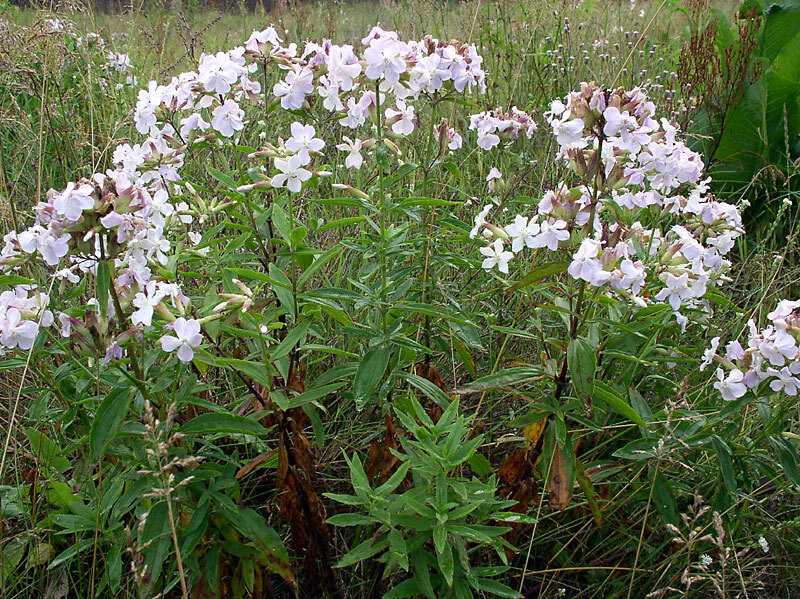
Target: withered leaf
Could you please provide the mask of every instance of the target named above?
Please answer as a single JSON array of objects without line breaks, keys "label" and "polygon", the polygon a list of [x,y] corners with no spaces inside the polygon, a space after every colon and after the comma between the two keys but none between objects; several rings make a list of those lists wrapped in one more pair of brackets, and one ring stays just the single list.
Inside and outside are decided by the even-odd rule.
[{"label": "withered leaf", "polygon": [[550,507],[555,510],[562,511],[567,507],[571,496],[570,477],[567,467],[567,463],[564,459],[561,447],[556,443],[554,446],[552,461],[548,483],[549,499]]}]

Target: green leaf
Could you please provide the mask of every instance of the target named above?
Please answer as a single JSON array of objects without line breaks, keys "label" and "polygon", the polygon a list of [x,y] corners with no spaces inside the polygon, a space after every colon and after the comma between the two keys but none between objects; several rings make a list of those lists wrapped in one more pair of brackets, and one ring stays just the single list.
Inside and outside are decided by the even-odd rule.
[{"label": "green leaf", "polygon": [[438,524],[434,531],[435,547],[440,571],[449,587],[453,585],[454,563],[453,548],[450,544],[446,542],[446,537],[443,544],[436,542],[436,532],[439,527],[445,528],[442,524]]},{"label": "green leaf", "polygon": [[521,279],[506,289],[505,292],[509,293],[530,285],[549,276],[563,272],[567,269],[567,264],[560,262],[554,262],[535,267]]},{"label": "green leaf", "polygon": [[291,227],[286,215],[277,203],[273,203],[272,208],[272,221],[281,236],[289,247],[291,247]]},{"label": "green leaf", "polygon": [[266,560],[268,568],[279,575],[288,582],[294,581],[294,575],[291,566],[288,553],[280,536],[272,527],[268,525],[263,517],[254,510],[249,508],[243,508],[239,510],[238,516],[232,524],[241,532],[247,535],[255,541],[262,555]]},{"label": "green leaf", "polygon": [[369,525],[374,523],[375,519],[367,515],[356,513],[346,513],[334,515],[327,519],[328,523],[333,525],[342,527],[349,526],[354,526]]},{"label": "green leaf", "polygon": [[777,453],[787,479],[800,489],[800,471],[798,468],[798,456],[797,452],[788,441],[779,436],[770,436],[770,442]]},{"label": "green leaf", "polygon": [[307,268],[302,273],[298,280],[298,287],[303,285],[311,276],[326,264],[333,258],[337,256],[342,250],[342,246],[334,246],[315,259],[313,263]]},{"label": "green leaf", "polygon": [[732,466],[730,450],[726,443],[718,435],[712,435],[712,444],[719,459],[724,481],[730,493],[735,495],[737,491],[737,486]]},{"label": "green leaf", "polygon": [[0,581],[4,584],[9,577],[14,574],[15,570],[21,562],[26,550],[27,545],[27,541],[23,541],[12,537],[8,542],[4,543],[0,550],[3,566],[2,571],[2,578]]},{"label": "green leaf", "polygon": [[[166,501],[159,501],[147,513],[147,518],[140,534],[139,541],[140,546],[145,547],[145,564],[151,575],[153,582],[157,580],[165,563],[169,563],[166,559],[171,547],[170,520]],[[90,545],[94,545],[94,539],[89,538]]]},{"label": "green leaf", "polygon": [[107,260],[100,260],[97,266],[96,273],[97,296],[99,303],[100,312],[102,317],[106,316],[108,301],[110,294],[111,279],[108,262]]},{"label": "green leaf", "polygon": [[436,598],[431,582],[429,568],[425,555],[422,551],[413,551],[411,557],[411,562],[413,569],[414,579],[417,583],[419,589],[430,599]]},{"label": "green leaf", "polygon": [[404,379],[424,393],[428,397],[444,409],[447,409],[451,402],[449,396],[437,386],[430,381],[413,373],[409,373],[401,370],[398,374],[399,377]]},{"label": "green leaf", "polygon": [[384,534],[374,541],[371,537],[357,546],[349,552],[337,563],[335,567],[340,568],[346,567],[369,558],[385,550],[388,545],[388,535]]},{"label": "green leaf", "polygon": [[217,434],[221,433],[230,434],[247,434],[259,436],[263,436],[268,433],[267,429],[257,422],[248,418],[228,413],[212,413],[199,415],[180,427],[180,432],[184,434]]},{"label": "green leaf", "polygon": [[327,222],[316,230],[318,234],[332,229],[340,228],[363,222],[368,218],[365,216],[355,216],[353,217],[346,217]]},{"label": "green leaf", "polygon": [[133,398],[127,387],[117,387],[107,394],[101,403],[92,422],[90,437],[90,448],[93,459],[98,460],[104,453],[107,446],[117,435],[123,420],[129,409]]},{"label": "green leaf", "polygon": [[677,527],[679,522],[676,502],[670,485],[664,476],[659,471],[654,480],[653,497],[653,501],[657,510],[660,514],[665,522]]},{"label": "green leaf", "polygon": [[303,407],[307,404],[332,393],[342,387],[345,383],[341,382],[327,385],[315,388],[288,398],[283,393],[273,392],[271,395],[280,409],[284,411],[299,407]]},{"label": "green leaf", "polygon": [[463,387],[456,389],[455,393],[461,395],[472,393],[480,392],[491,389],[507,387],[535,379],[542,375],[542,369],[533,367],[512,367],[500,371],[494,374],[482,377]]},{"label": "green leaf", "polygon": [[407,572],[409,567],[408,552],[405,540],[401,533],[393,528],[389,534],[389,554],[398,564],[403,570]]},{"label": "green leaf", "polygon": [[286,335],[283,341],[271,351],[270,358],[273,362],[289,354],[306,334],[312,322],[312,319],[307,318],[294,327],[290,333]]},{"label": "green leaf", "polygon": [[363,406],[375,390],[385,374],[389,361],[389,351],[384,347],[379,347],[369,350],[360,363],[355,376],[354,384],[355,400],[358,405]]},{"label": "green leaf", "polygon": [[0,285],[16,286],[17,285],[30,285],[35,284],[35,281],[18,275],[12,274],[7,274],[3,275],[0,275]]},{"label": "green leaf", "polygon": [[268,368],[262,363],[251,362],[246,360],[231,358],[215,358],[216,366],[225,365],[230,366],[248,377],[264,386],[269,387],[273,384],[270,378]]},{"label": "green leaf", "polygon": [[600,400],[609,406],[615,411],[624,417],[647,429],[647,424],[631,406],[611,387],[601,381],[595,381],[592,390],[592,398]]},{"label": "green leaf", "polygon": [[233,178],[229,175],[224,173],[217,169],[212,166],[206,166],[207,172],[215,179],[220,182],[224,185],[229,189],[235,191],[237,186]]},{"label": "green leaf", "polygon": [[518,599],[524,597],[521,594],[509,587],[497,581],[483,578],[477,578],[477,587],[480,591],[488,593],[495,596],[512,599]]},{"label": "green leaf", "polygon": [[597,366],[597,348],[592,346],[591,342],[581,337],[569,341],[567,352],[567,360],[572,383],[577,395],[581,398],[585,398],[591,393],[592,383]]}]

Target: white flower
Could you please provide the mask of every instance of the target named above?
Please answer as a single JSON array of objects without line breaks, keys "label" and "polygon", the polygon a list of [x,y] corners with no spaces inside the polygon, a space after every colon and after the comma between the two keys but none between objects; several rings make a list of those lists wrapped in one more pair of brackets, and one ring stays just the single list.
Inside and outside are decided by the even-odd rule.
[{"label": "white flower", "polygon": [[376,80],[382,77],[389,83],[397,83],[401,74],[405,72],[406,68],[406,62],[399,55],[402,49],[401,45],[395,40],[390,38],[374,39],[364,53],[364,58],[367,62],[367,67],[365,74],[369,79]]},{"label": "white flower", "polygon": [[414,126],[415,113],[413,105],[408,105],[402,100],[398,99],[396,102],[397,110],[388,108],[385,112],[387,118],[392,124],[392,131],[399,135],[408,135],[413,132],[415,125]]},{"label": "white flower", "polygon": [[575,119],[561,121],[563,120],[554,119],[551,124],[554,133],[560,146],[564,149],[583,147],[586,143],[583,137],[584,124],[581,119],[575,118]]},{"label": "white flower", "polygon": [[496,265],[501,273],[508,274],[508,263],[514,256],[513,252],[504,251],[503,241],[500,239],[496,239],[492,244],[480,248],[480,253],[487,257],[482,261],[482,268],[489,270]]},{"label": "white flower", "polygon": [[766,539],[762,536],[760,536],[758,540],[758,542],[761,548],[764,553],[769,553],[770,550],[769,545]]},{"label": "white flower", "polygon": [[31,320],[23,320],[18,309],[11,306],[0,320],[0,331],[2,331],[0,338],[0,343],[8,349],[12,349],[18,347],[22,350],[27,350],[31,348],[38,332],[38,324]]},{"label": "white flower", "polygon": [[181,137],[185,138],[192,132],[196,130],[205,131],[212,125],[205,121],[199,113],[194,113],[180,120],[181,127],[180,130]]},{"label": "white flower", "polygon": [[182,317],[177,318],[172,327],[177,336],[167,335],[163,335],[160,339],[161,346],[163,351],[171,353],[177,349],[177,353],[178,359],[182,362],[188,362],[192,360],[194,355],[193,349],[199,346],[202,341],[202,337],[200,323],[194,319],[187,320]]},{"label": "white flower", "polygon": [[95,201],[92,195],[94,191],[94,187],[89,184],[83,184],[76,188],[75,183],[70,182],[65,190],[56,196],[53,202],[54,211],[72,221],[76,221],[80,218],[83,211],[94,207]]},{"label": "white flower", "polygon": [[489,173],[486,178],[490,192],[495,192],[497,188],[497,184],[502,181],[502,173],[496,167],[492,167]]},{"label": "white flower", "polygon": [[712,363],[713,359],[716,355],[717,349],[719,345],[720,337],[716,337],[712,339],[710,348],[706,349],[703,355],[703,359],[699,368],[700,371],[704,371],[706,367]]},{"label": "white flower", "polygon": [[325,143],[322,139],[314,137],[315,133],[315,128],[311,125],[303,125],[297,121],[291,124],[291,137],[286,141],[285,145],[288,150],[295,152],[301,157],[303,166],[309,164],[311,160],[309,152],[318,152],[324,147]]},{"label": "white flower", "polygon": [[473,239],[477,236],[481,229],[486,223],[486,217],[491,209],[492,208],[492,204],[486,204],[475,218],[475,224],[469,235],[470,238]]},{"label": "white flower", "polygon": [[131,322],[135,325],[151,326],[152,322],[152,318],[155,306],[158,306],[165,295],[163,291],[156,288],[156,281],[149,281],[143,292],[138,292],[135,296],[132,303],[137,309],[131,316]]},{"label": "white flower", "polygon": [[275,158],[274,162],[277,169],[282,171],[271,179],[271,185],[277,188],[284,187],[288,188],[291,192],[296,193],[300,191],[302,187],[302,183],[311,178],[311,172],[304,168],[302,159],[299,155],[295,155],[286,160]]},{"label": "white flower", "polygon": [[203,85],[207,92],[219,94],[226,94],[231,91],[231,85],[235,83],[239,77],[242,71],[241,67],[232,61],[229,55],[224,52],[218,52],[213,55],[206,54],[202,56],[198,68],[198,79]]},{"label": "white flower", "polygon": [[710,566],[713,562],[713,559],[707,554],[702,554],[700,557],[700,562],[702,566],[706,567]]},{"label": "white flower", "polygon": [[345,166],[348,168],[360,169],[363,163],[363,158],[361,154],[362,145],[362,141],[358,139],[353,140],[347,136],[343,136],[344,143],[337,144],[336,148],[341,151],[346,151],[348,154],[345,160]]},{"label": "white flower", "polygon": [[788,367],[783,367],[780,371],[772,368],[767,368],[767,373],[769,376],[776,377],[770,383],[771,389],[776,392],[784,391],[787,395],[792,396],[797,395],[798,389],[798,385],[800,385],[800,380],[793,376]]},{"label": "white flower", "polygon": [[590,238],[586,238],[582,242],[571,263],[568,268],[568,272],[574,279],[581,279],[594,285],[599,286],[610,278],[610,273],[603,270],[602,265],[598,257],[601,247],[601,242]]},{"label": "white flower", "polygon": [[673,310],[679,310],[682,300],[690,298],[694,295],[689,284],[689,277],[687,272],[677,277],[671,273],[666,273],[666,287],[660,290],[655,298],[660,301],[667,300]]},{"label": "white flower", "polygon": [[281,99],[281,106],[287,110],[297,110],[301,108],[307,95],[313,92],[313,72],[308,68],[295,65],[293,70],[288,72],[284,80],[277,83],[273,88],[273,94],[277,97]]},{"label": "white flower", "polygon": [[566,222],[560,219],[553,221],[543,221],[540,226],[540,233],[536,239],[536,247],[546,247],[552,251],[557,251],[559,242],[569,239],[570,234],[566,229]]},{"label": "white flower", "polygon": [[646,270],[643,263],[640,260],[635,262],[626,257],[620,264],[620,270],[623,276],[619,281],[620,288],[629,289],[634,295],[638,295],[646,279]]},{"label": "white flower", "polygon": [[505,227],[505,231],[509,236],[512,242],[512,251],[516,253],[520,252],[524,247],[533,248],[537,247],[536,242],[536,237],[540,231],[540,227],[534,218],[529,219],[521,215],[517,215],[513,223]]},{"label": "white flower", "polygon": [[733,401],[743,396],[746,392],[747,388],[743,382],[744,375],[740,370],[736,369],[731,370],[726,379],[724,369],[718,368],[716,374],[718,380],[713,385],[721,394],[723,399],[727,401]]},{"label": "white flower", "polygon": [[244,124],[242,120],[244,116],[244,111],[240,109],[238,105],[234,100],[228,99],[225,103],[218,107],[213,112],[213,117],[211,123],[212,127],[221,134],[226,137],[231,137],[235,131],[243,130]]},{"label": "white flower", "polygon": [[61,258],[67,254],[69,250],[68,243],[70,239],[70,235],[66,234],[57,237],[52,231],[48,231],[36,238],[36,246],[45,262],[50,266],[54,266],[58,264]]},{"label": "white flower", "polygon": [[317,87],[317,92],[323,99],[323,107],[332,112],[344,110],[344,106],[339,96],[339,87],[334,83],[329,80],[327,76],[323,75],[320,79],[321,85]]}]

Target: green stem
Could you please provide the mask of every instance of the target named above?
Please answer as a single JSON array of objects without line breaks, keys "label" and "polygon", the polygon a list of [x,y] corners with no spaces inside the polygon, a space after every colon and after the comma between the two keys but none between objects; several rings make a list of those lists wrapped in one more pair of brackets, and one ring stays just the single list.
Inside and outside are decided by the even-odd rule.
[{"label": "green stem", "polygon": [[[386,244],[386,207],[384,183],[384,169],[379,158],[378,166],[379,184],[378,194],[379,206],[380,243],[381,285],[381,322],[384,332],[387,330],[387,267]],[[376,97],[377,131],[377,146],[379,151],[383,149],[383,125],[381,109],[380,92],[380,83],[376,81],[375,89]]]}]

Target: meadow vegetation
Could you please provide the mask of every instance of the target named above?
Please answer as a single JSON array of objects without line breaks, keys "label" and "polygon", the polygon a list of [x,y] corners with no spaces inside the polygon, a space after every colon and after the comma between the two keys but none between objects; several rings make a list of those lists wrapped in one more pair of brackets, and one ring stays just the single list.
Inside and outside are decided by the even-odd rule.
[{"label": "meadow vegetation", "polygon": [[82,4],[19,8],[0,1],[0,277],[0,597],[581,597],[794,597],[800,584],[800,467],[797,399],[800,378],[797,162],[800,150],[800,2],[676,0],[414,2],[277,2],[269,11],[217,10],[213,4],[148,3],[103,13]]}]

